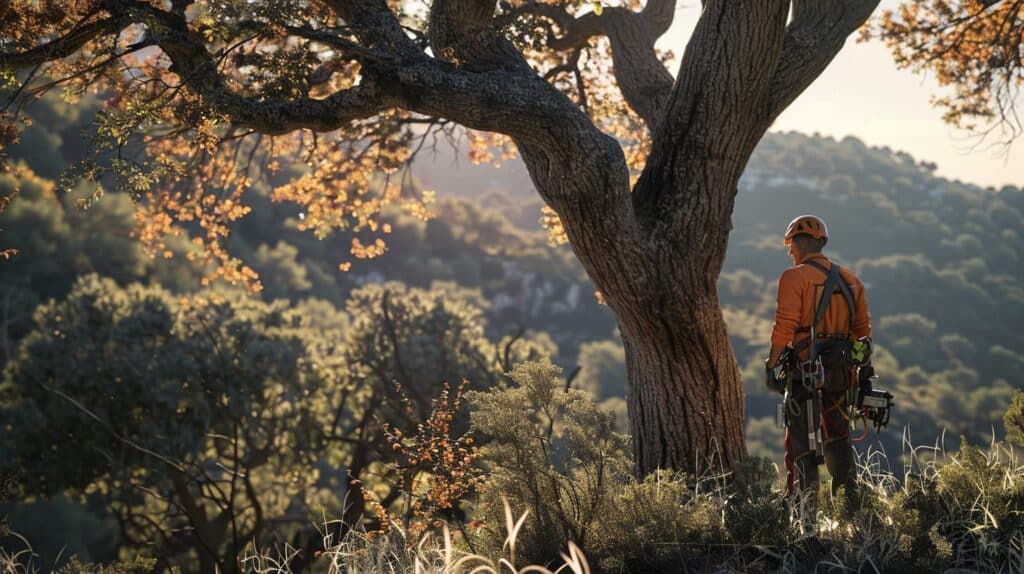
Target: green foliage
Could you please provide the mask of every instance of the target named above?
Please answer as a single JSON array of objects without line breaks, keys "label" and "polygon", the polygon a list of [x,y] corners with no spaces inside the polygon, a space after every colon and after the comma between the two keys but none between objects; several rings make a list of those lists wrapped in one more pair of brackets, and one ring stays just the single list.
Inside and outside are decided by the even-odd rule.
[{"label": "green foliage", "polygon": [[580,348],[578,363],[580,370],[577,379],[579,388],[588,392],[596,399],[604,399],[614,397],[625,397],[627,376],[625,362],[625,354],[621,343],[609,340],[584,343]]},{"label": "green foliage", "polygon": [[[53,498],[25,503],[14,503],[0,504],[0,514],[7,514],[18,536],[30,541],[33,553],[37,555],[36,564],[45,572],[61,565],[54,562],[60,556],[66,563],[68,556],[76,556],[84,562],[110,561],[117,558],[120,544],[120,533],[114,516],[107,512],[100,497],[87,497],[83,500],[61,495]],[[0,531],[0,545],[13,552],[18,546],[16,537],[5,538]]]},{"label": "green foliage", "polygon": [[293,246],[280,240],[274,247],[264,244],[260,245],[251,259],[253,268],[262,277],[273,278],[265,284],[264,295],[268,300],[285,299],[296,300],[307,294],[312,289],[312,284],[307,277],[307,269],[297,261],[298,250]]},{"label": "green foliage", "polygon": [[717,565],[729,564],[739,570],[746,570],[755,554],[751,550],[757,546],[775,546],[793,540],[793,526],[790,522],[788,509],[770,489],[776,477],[775,467],[765,459],[755,457],[744,461],[737,471],[736,480],[728,483],[715,476],[688,477],[661,470],[639,481],[631,480],[622,486],[611,511],[598,518],[591,556],[604,572],[674,572],[692,569],[711,570]]},{"label": "green foliage", "polygon": [[131,201],[124,195],[109,195],[87,212],[78,211],[72,195],[60,195],[52,182],[38,176],[28,168],[16,174],[0,174],[0,197],[20,187],[19,196],[0,215],[0,228],[3,232],[3,246],[18,249],[18,256],[3,262],[3,271],[0,275],[0,337],[4,352],[0,359],[0,365],[12,357],[18,340],[30,330],[33,313],[37,305],[52,297],[64,297],[78,276],[90,273],[99,273],[123,284],[150,276],[162,279],[169,286],[188,285],[188,291],[198,287],[199,275],[184,257],[189,248],[179,241],[169,248],[178,257],[169,261],[148,259],[137,240],[131,236],[133,228]]},{"label": "green foliage", "polygon": [[4,442],[2,461],[25,480],[20,485],[22,496],[67,492],[101,497],[123,525],[131,525],[131,540],[147,543],[162,542],[198,553],[167,558],[204,563],[231,564],[219,554],[233,544],[263,536],[267,519],[274,519],[280,526],[304,523],[310,505],[328,503],[334,495],[319,479],[318,464],[329,439],[333,410],[346,383],[337,363],[339,332],[310,325],[302,315],[285,308],[235,296],[213,297],[183,307],[164,290],[133,285],[121,290],[110,280],[85,275],[76,284],[66,300],[42,305],[35,315],[36,330],[27,336],[6,371],[0,421],[19,441]]},{"label": "green foliage", "polygon": [[614,415],[597,410],[587,392],[566,388],[560,369],[546,360],[517,364],[511,372],[512,385],[466,394],[471,410],[471,429],[484,441],[483,458],[492,465],[488,483],[482,487],[476,513],[485,525],[476,536],[477,549],[485,555],[500,555],[505,535],[502,530],[505,498],[513,508],[528,508],[530,517],[518,535],[522,558],[528,562],[542,563],[557,556],[557,552],[569,539],[585,549],[589,544],[593,520],[609,511],[616,491],[631,471],[627,437],[615,432]]},{"label": "green foliage", "polygon": [[1004,424],[1008,440],[1019,446],[1024,447],[1024,391],[1017,390],[1013,395],[1012,402],[1010,406],[1007,410],[1004,417]]},{"label": "green foliage", "polygon": [[908,474],[905,484],[892,498],[879,498],[874,504],[889,509],[892,514],[892,525],[900,534],[894,534],[896,555],[908,565],[922,562],[922,557],[929,557],[935,566],[966,567],[983,571],[1013,570],[1020,565],[1019,551],[1014,546],[1024,534],[1024,516],[1019,510],[1024,507],[1024,467],[1012,453],[996,446],[987,452],[970,445],[962,438],[960,451],[944,460],[919,461],[909,469],[921,472]]},{"label": "green foliage", "polygon": [[[31,123],[21,130],[20,141],[6,148],[12,161],[27,163],[37,174],[48,179],[56,179],[70,161],[76,161],[84,157],[87,142],[81,133],[89,117],[93,115],[98,108],[97,96],[89,94],[74,105],[64,101],[55,93],[47,93],[37,104],[32,106]],[[10,96],[10,92],[5,92],[4,97]]]},{"label": "green foliage", "polygon": [[[77,281],[66,299],[41,305],[33,318],[34,329],[22,340],[0,386],[0,426],[20,440],[0,443],[2,467],[23,477],[18,497],[67,493],[77,500],[98,501],[120,521],[122,539],[142,545],[168,539],[180,550],[165,559],[172,565],[196,560],[226,567],[243,545],[281,532],[301,532],[319,509],[358,523],[364,510],[363,501],[349,485],[349,477],[361,477],[372,488],[387,486],[375,474],[393,451],[377,421],[387,421],[391,429],[413,437],[420,424],[431,424],[432,400],[447,379],[469,372],[483,389],[497,381],[503,370],[498,355],[517,360],[555,351],[547,337],[506,338],[498,348],[486,336],[479,294],[442,284],[429,291],[395,283],[368,285],[354,291],[343,312],[324,301],[266,303],[234,292],[210,293],[181,300],[160,287],[120,286],[90,274]],[[44,507],[37,504],[19,507],[18,523],[30,527],[30,516]],[[460,415],[444,422],[464,431],[468,422]],[[396,400],[395,381],[410,398],[406,406]],[[62,507],[56,513],[66,517],[77,511]]]},{"label": "green foliage", "polygon": [[[546,439],[549,427],[557,435],[562,424],[571,429],[574,411],[595,412],[587,396],[562,389],[559,370],[546,362],[518,364],[512,375],[516,385],[471,395],[472,426],[490,441],[482,451],[491,471],[491,481],[482,491],[476,514],[486,525],[470,538],[476,550],[488,556],[499,554],[504,537],[498,500],[504,495],[512,507],[530,510],[518,534],[518,553],[532,562],[550,564],[569,540],[577,543],[600,572],[744,571],[760,571],[809,567],[825,559],[837,567],[856,570],[872,567],[880,571],[939,571],[955,567],[989,571],[1011,571],[1019,562],[1018,543],[1024,534],[1024,465],[997,444],[987,453],[962,441],[961,451],[948,456],[930,449],[911,449],[902,482],[886,470],[888,462],[877,453],[861,456],[855,506],[848,506],[844,495],[833,497],[822,488],[817,540],[803,537],[789,505],[775,489],[776,469],[769,460],[753,457],[741,464],[732,481],[718,476],[681,476],[662,470],[638,482],[628,474],[625,453],[613,460],[607,448],[558,449],[557,440]],[[608,474],[597,491],[583,470],[610,467],[622,470]],[[606,436],[603,425],[590,423],[592,445]],[[573,466],[566,470],[558,452],[572,451]],[[580,501],[596,503],[580,509]]]},{"label": "green foliage", "polygon": [[59,574],[148,574],[153,571],[156,565],[156,560],[139,557],[126,561],[118,562],[106,565],[96,565],[82,564],[76,557],[72,557],[68,564],[59,570]]},{"label": "green foliage", "polygon": [[[485,337],[485,322],[482,312],[483,303],[478,294],[449,284],[440,284],[430,290],[411,288],[396,282],[363,286],[353,291],[346,305],[350,320],[339,360],[346,365],[352,379],[367,385],[379,396],[393,396],[392,381],[398,382],[415,406],[413,416],[397,405],[383,405],[387,413],[381,418],[393,423],[404,421],[403,428],[410,431],[417,422],[425,420],[431,409],[431,398],[436,395],[444,381],[457,381],[466,378],[482,389],[495,382],[499,373],[493,344]],[[354,409],[353,416],[359,416],[359,409]]]},{"label": "green foliage", "polygon": [[722,499],[711,495],[695,495],[693,488],[683,479],[674,476],[671,472],[662,470],[649,475],[641,482],[633,482],[625,485],[605,514],[600,517],[599,526],[595,530],[595,539],[590,546],[592,559],[602,557],[598,562],[602,570],[614,572],[641,571],[668,571],[679,564],[679,556],[692,546],[701,547],[723,538],[723,526],[719,518],[723,510]]},{"label": "green foliage", "polygon": [[[15,490],[14,478],[12,474],[8,472],[2,472],[0,475],[0,504],[7,503],[11,498]],[[0,513],[0,539],[9,535],[10,531],[6,514]]]}]

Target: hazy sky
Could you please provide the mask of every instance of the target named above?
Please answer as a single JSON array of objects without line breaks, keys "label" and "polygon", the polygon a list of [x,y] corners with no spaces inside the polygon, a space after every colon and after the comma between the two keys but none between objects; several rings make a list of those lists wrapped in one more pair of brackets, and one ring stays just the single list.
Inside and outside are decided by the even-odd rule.
[{"label": "hazy sky", "polygon": [[[929,104],[929,96],[940,91],[933,79],[913,74],[908,70],[897,70],[888,51],[879,42],[859,43],[851,38],[826,71],[777,120],[771,131],[817,132],[840,139],[850,134],[873,146],[885,146],[910,153],[917,159],[936,162],[940,176],[983,185],[1000,186],[1006,184],[1024,187],[1024,139],[1011,147],[1009,153],[985,143],[971,151],[975,141],[966,134],[942,123],[940,111]],[[672,50],[680,56],[699,14],[699,2],[683,0],[677,11],[673,27],[658,43],[658,47]],[[896,2],[885,0],[882,6],[894,6]]]}]

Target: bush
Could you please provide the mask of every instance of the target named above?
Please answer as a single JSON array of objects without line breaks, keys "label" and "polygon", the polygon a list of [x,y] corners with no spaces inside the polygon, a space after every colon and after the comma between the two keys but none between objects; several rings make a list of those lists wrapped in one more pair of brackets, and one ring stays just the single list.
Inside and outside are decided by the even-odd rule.
[{"label": "bush", "polygon": [[1004,418],[1004,423],[1006,431],[1007,439],[1018,446],[1024,447],[1024,391],[1016,391],[1013,396],[1011,405],[1006,412]]},{"label": "bush", "polygon": [[669,471],[662,470],[648,476],[641,482],[629,482],[614,499],[612,507],[598,521],[595,538],[591,545],[594,560],[602,570],[627,572],[636,571],[672,571],[679,566],[681,556],[688,553],[688,548],[722,540],[724,536],[720,518],[723,508],[721,498],[710,495],[696,495],[686,482]]},{"label": "bush", "polygon": [[471,430],[486,443],[481,454],[491,465],[489,481],[481,490],[476,516],[484,522],[474,539],[474,547],[485,555],[500,556],[504,542],[504,498],[515,508],[526,508],[531,514],[518,536],[525,562],[542,563],[558,557],[558,551],[571,541],[586,550],[593,524],[598,517],[612,512],[612,500],[630,473],[628,438],[615,432],[615,415],[597,410],[588,392],[572,389],[566,391],[561,369],[544,360],[516,364],[510,375],[514,385],[466,394],[471,410]]}]

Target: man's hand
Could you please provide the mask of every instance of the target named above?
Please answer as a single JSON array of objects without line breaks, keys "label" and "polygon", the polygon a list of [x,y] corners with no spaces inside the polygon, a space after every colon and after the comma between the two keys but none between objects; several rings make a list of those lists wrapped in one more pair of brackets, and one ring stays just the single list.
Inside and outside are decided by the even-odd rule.
[{"label": "man's hand", "polygon": [[768,389],[779,394],[783,393],[785,389],[784,382],[777,379],[773,365],[768,358],[765,361],[765,383]]},{"label": "man's hand", "polygon": [[768,360],[767,361],[767,366],[773,366],[777,364],[781,357],[783,353],[789,346],[778,346],[773,343],[770,347]]},{"label": "man's hand", "polygon": [[854,342],[853,345],[852,357],[856,365],[869,365],[872,352],[872,341],[870,337],[861,337]]}]

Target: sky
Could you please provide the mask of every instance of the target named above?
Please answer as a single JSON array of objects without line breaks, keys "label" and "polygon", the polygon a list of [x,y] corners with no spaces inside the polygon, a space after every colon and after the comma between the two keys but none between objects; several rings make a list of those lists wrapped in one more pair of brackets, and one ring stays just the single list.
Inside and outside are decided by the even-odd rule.
[{"label": "sky", "polygon": [[[770,131],[797,131],[810,134],[815,132],[838,139],[851,135],[871,146],[888,146],[894,150],[907,152],[919,160],[935,162],[940,176],[985,186],[1024,185],[1024,141],[1018,142],[1008,150],[985,142],[980,145],[965,132],[953,128],[941,122],[941,111],[931,106],[928,100],[932,94],[944,93],[933,79],[895,68],[890,52],[878,42],[858,43],[852,37],[823,74],[777,119]],[[680,1],[672,28],[660,40],[656,46],[681,54],[699,14],[699,1]],[[893,7],[898,2],[885,0],[881,7]]]}]

